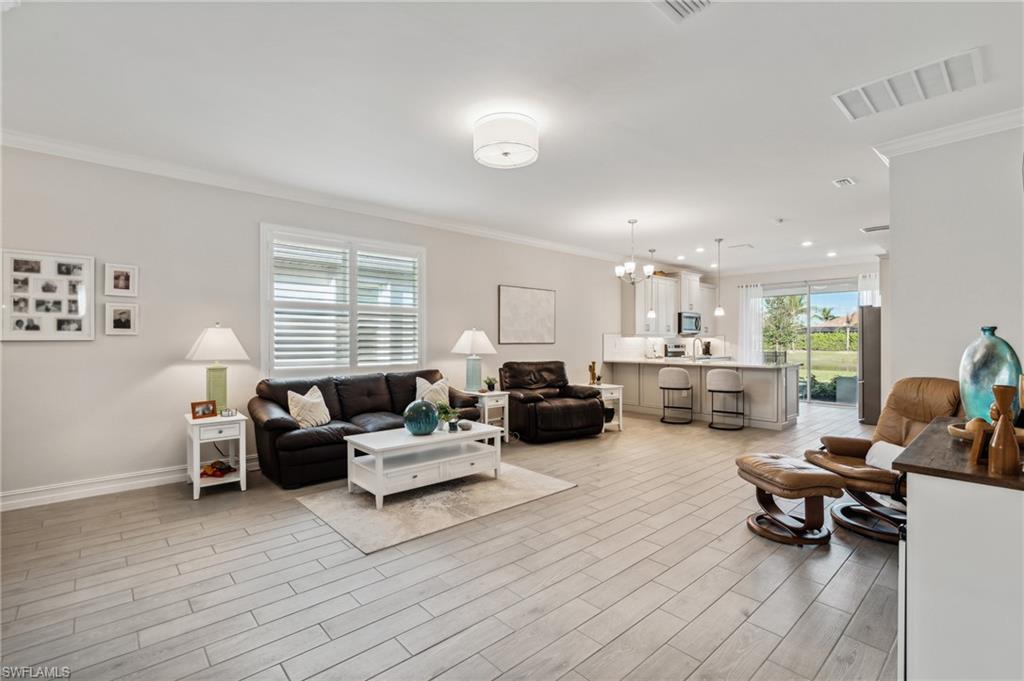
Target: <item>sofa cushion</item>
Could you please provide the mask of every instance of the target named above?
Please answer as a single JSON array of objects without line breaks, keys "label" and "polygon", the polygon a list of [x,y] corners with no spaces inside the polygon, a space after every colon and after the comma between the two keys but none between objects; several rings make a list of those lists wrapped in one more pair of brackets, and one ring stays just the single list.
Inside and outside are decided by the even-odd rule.
[{"label": "sofa cushion", "polygon": [[438,369],[427,369],[417,371],[387,373],[386,378],[387,385],[391,399],[391,405],[390,410],[398,414],[403,413],[408,404],[415,400],[416,392],[416,378],[422,378],[434,384],[444,376]]},{"label": "sofa cushion", "polygon": [[314,379],[264,379],[259,382],[256,388],[257,396],[274,402],[288,410],[288,392],[292,391],[304,396],[315,385],[320,391],[332,420],[342,420],[342,412],[334,379],[330,377],[325,377]]},{"label": "sofa cushion", "polygon": [[403,417],[388,411],[378,411],[359,414],[352,418],[352,423],[361,428],[366,432],[374,432],[404,427],[404,421]]},{"label": "sofa cushion", "polygon": [[328,424],[331,418],[323,398],[322,394],[317,386],[313,386],[304,396],[292,391],[288,391],[288,410],[291,415],[303,429]]},{"label": "sofa cushion", "polygon": [[383,412],[390,411],[392,407],[390,396],[384,374],[374,374],[342,377],[335,379],[342,417],[343,419],[354,423],[353,416],[369,412]]},{"label": "sofa cushion", "polygon": [[604,418],[602,403],[597,399],[582,400],[571,398],[556,398],[535,403],[537,425],[538,429],[554,431],[561,430],[575,430],[586,429],[595,425],[603,424]]},{"label": "sofa cushion", "polygon": [[436,405],[442,402],[449,403],[449,385],[447,379],[442,378],[436,382],[432,383],[423,378],[417,377],[416,382],[417,387],[416,392],[416,399],[428,401]]},{"label": "sofa cushion", "polygon": [[558,388],[568,384],[564,363],[560,361],[542,361],[538,362],[506,362],[499,370],[503,390],[513,388],[524,388],[534,390],[547,387]]},{"label": "sofa cushion", "polygon": [[[332,444],[312,447],[295,450],[280,450],[279,459],[283,467],[287,470],[294,470],[302,467],[330,462],[337,462],[347,469],[347,446],[342,442]],[[301,483],[312,482],[308,480]]]},{"label": "sofa cushion", "polygon": [[360,434],[367,431],[352,423],[338,420],[334,420],[325,425],[298,429],[282,433],[276,440],[276,447],[281,450],[296,450],[335,444],[342,444],[346,435]]}]

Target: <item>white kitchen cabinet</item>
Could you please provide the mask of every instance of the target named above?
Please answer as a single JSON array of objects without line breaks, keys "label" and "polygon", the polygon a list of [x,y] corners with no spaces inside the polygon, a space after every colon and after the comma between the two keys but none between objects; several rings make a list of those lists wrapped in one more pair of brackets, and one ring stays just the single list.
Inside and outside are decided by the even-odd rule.
[{"label": "white kitchen cabinet", "polygon": [[[655,276],[635,284],[635,315],[637,335],[658,336],[666,336],[675,334],[676,315],[678,311],[679,283],[675,278]],[[647,316],[650,311],[655,312],[653,317]]]},{"label": "white kitchen cabinet", "polygon": [[698,289],[698,310],[701,314],[702,320],[702,335],[717,335],[717,319],[713,313],[716,303],[717,287],[707,284],[701,284]]},{"label": "white kitchen cabinet", "polygon": [[680,311],[685,311],[694,312],[699,311],[700,297],[700,274],[689,272],[681,272],[679,283],[680,287],[679,291],[680,295],[679,299]]}]

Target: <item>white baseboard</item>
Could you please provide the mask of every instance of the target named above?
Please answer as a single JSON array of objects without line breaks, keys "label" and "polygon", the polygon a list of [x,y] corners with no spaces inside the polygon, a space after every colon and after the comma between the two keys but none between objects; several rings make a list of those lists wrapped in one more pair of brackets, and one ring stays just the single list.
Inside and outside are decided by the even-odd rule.
[{"label": "white baseboard", "polygon": [[[9,491],[0,493],[0,511],[6,511],[143,488],[182,482],[186,480],[186,465],[179,465],[142,471],[118,474]],[[258,470],[258,460],[256,454],[249,454],[247,458],[247,470]]]}]

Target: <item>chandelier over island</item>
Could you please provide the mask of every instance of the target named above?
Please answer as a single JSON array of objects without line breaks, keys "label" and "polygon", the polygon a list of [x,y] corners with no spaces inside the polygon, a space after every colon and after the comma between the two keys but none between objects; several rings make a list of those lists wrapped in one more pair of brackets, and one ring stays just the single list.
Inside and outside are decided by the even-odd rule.
[{"label": "chandelier over island", "polygon": [[631,230],[631,243],[630,256],[629,260],[620,265],[615,266],[615,275],[619,278],[628,283],[635,285],[638,281],[642,281],[652,277],[655,269],[653,262],[653,257],[654,249],[649,250],[652,262],[643,266],[641,276],[636,272],[635,245],[635,226],[638,221],[635,219],[628,219]]}]

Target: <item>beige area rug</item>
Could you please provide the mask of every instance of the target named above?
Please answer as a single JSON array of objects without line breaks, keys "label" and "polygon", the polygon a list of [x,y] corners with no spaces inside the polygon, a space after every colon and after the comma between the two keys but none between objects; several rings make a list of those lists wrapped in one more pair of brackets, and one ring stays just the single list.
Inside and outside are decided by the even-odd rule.
[{"label": "beige area rug", "polygon": [[575,487],[574,484],[502,462],[500,478],[495,479],[492,473],[479,474],[384,497],[383,510],[376,511],[374,496],[364,492],[350,493],[343,487],[297,498],[300,502],[364,553],[370,553],[453,526]]}]

